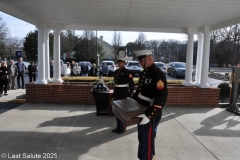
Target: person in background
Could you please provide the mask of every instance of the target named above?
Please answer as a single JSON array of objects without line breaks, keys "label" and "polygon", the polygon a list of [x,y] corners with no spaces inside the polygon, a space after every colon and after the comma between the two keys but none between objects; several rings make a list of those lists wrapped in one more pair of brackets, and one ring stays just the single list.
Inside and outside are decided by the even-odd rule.
[{"label": "person in background", "polygon": [[[126,99],[132,95],[134,89],[134,85],[133,78],[129,70],[125,68],[126,60],[126,58],[124,57],[118,57],[118,59],[117,61],[119,69],[115,70],[114,75],[114,83],[115,81],[113,96],[113,100],[117,100]],[[122,122],[116,116],[116,120],[117,124],[116,128],[111,131],[116,133],[120,134],[124,133],[126,129],[126,125]]]},{"label": "person in background", "polygon": [[3,91],[3,86],[4,88],[4,95],[9,95],[7,94],[8,80],[8,70],[7,63],[4,61],[3,61],[0,68],[0,97],[2,97]]},{"label": "person in background", "polygon": [[17,66],[15,65],[13,60],[11,60],[9,65],[8,66],[8,70],[9,80],[9,84],[8,88],[11,89],[16,89],[15,83],[17,76],[17,71],[18,73],[17,68]]},{"label": "person in background", "polygon": [[54,63],[52,59],[50,62],[50,78],[53,78],[53,65]]},{"label": "person in background", "polygon": [[31,82],[33,81],[31,80],[36,81],[36,77],[37,67],[34,63],[35,62],[31,61],[31,65],[28,66],[28,68],[29,74],[28,72],[29,76],[29,82]]},{"label": "person in background", "polygon": [[70,77],[71,73],[71,67],[69,62],[66,62],[66,65],[64,77]]},{"label": "person in background", "polygon": [[97,76],[98,69],[97,68],[95,63],[93,63],[93,66],[90,70],[90,75],[93,76]]},{"label": "person in background", "polygon": [[74,67],[76,62],[74,61],[72,61],[71,66],[71,77],[75,76],[73,72],[73,67]]},{"label": "person in background", "polygon": [[[24,81],[25,67],[24,63],[22,63],[22,58],[21,56],[18,60],[18,63],[16,63],[17,68],[18,72],[17,77],[18,89],[20,89],[22,87],[22,89],[26,88],[24,87],[25,83]],[[20,80],[21,78],[22,85],[21,87],[20,84]]]},{"label": "person in background", "polygon": [[61,66],[60,64],[61,70],[61,77],[64,77],[64,75],[66,71],[66,67],[63,63],[63,61],[61,61]]},{"label": "person in background", "polygon": [[86,76],[87,78],[88,74],[88,71],[89,73],[88,67],[85,61],[84,61],[83,65],[81,67],[82,76]]},{"label": "person in background", "polygon": [[155,147],[154,143],[157,131],[158,123],[159,125],[162,115],[162,110],[167,100],[168,93],[166,77],[162,71],[154,64],[153,57],[153,52],[150,50],[142,50],[138,51],[134,51],[137,57],[139,63],[142,67],[144,69],[139,76],[138,87],[136,91],[133,95],[133,99],[147,107],[145,113],[136,117],[142,118],[140,122],[137,126],[138,134],[138,139],[139,143],[138,148],[138,158],[141,160],[152,160],[155,155]]},{"label": "person in background", "polygon": [[[230,105],[232,101],[232,90],[234,90],[234,84],[235,74],[233,73],[231,73],[231,75],[229,79],[230,94]],[[240,88],[240,78],[239,76],[238,86],[237,99],[239,98]],[[240,62],[238,62],[237,67],[240,67]]]},{"label": "person in background", "polygon": [[74,63],[76,64],[73,66],[73,76],[80,76],[81,69],[78,65],[78,63]]},{"label": "person in background", "polygon": [[102,67],[102,76],[108,76],[108,71],[109,73],[108,67],[106,63],[106,61]]}]

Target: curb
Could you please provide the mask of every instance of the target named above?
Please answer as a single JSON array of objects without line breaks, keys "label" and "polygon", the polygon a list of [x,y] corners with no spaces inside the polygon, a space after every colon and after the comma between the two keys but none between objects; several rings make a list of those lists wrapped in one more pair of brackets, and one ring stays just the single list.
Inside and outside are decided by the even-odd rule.
[{"label": "curb", "polygon": [[26,103],[26,99],[15,99],[11,100],[0,100],[0,102],[4,102],[17,103],[23,104]]}]

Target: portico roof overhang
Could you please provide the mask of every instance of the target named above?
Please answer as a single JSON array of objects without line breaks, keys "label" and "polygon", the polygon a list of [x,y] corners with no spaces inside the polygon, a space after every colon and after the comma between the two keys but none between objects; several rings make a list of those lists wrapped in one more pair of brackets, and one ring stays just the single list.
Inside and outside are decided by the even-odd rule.
[{"label": "portico roof overhang", "polygon": [[46,24],[50,29],[54,29],[56,27],[60,27],[65,30],[84,30],[127,31],[161,32],[174,33],[186,33],[190,27],[196,31],[201,31],[204,26],[208,26],[212,30],[214,30],[240,23],[240,0],[0,0],[0,11],[8,14],[37,26],[37,25]]}]

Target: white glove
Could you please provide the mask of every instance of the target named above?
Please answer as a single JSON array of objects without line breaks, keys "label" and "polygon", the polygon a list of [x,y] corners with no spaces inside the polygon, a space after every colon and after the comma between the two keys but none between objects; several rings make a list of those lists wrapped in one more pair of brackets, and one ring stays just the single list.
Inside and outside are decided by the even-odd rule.
[{"label": "white glove", "polygon": [[149,118],[147,118],[145,114],[142,114],[136,117],[142,118],[141,123],[140,121],[139,125],[143,125],[148,123],[150,121]]},{"label": "white glove", "polygon": [[229,87],[232,88],[232,84],[229,84]]}]

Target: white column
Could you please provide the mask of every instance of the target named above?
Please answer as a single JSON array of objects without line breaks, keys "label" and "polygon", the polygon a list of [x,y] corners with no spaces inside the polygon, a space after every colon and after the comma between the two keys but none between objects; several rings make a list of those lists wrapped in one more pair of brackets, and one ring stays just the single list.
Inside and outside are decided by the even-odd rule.
[{"label": "white column", "polygon": [[53,58],[54,62],[53,69],[53,81],[51,82],[57,82],[61,83],[64,81],[61,79],[60,64],[60,31],[61,31],[60,29],[56,29],[55,31],[54,29],[54,51],[53,55],[54,53]]},{"label": "white column", "polygon": [[193,37],[194,33],[193,32],[189,32],[188,35],[187,51],[186,67],[185,74],[185,82],[184,80],[183,85],[187,86],[191,86],[193,85],[192,80],[192,76],[193,60]]},{"label": "white column", "polygon": [[51,81],[50,76],[50,69],[49,65],[50,67],[49,52],[49,36],[50,30],[46,29],[44,31],[45,47],[45,77],[48,82],[49,82]]},{"label": "white column", "polygon": [[203,51],[202,64],[201,75],[199,87],[203,88],[207,88],[209,87],[208,80],[208,74],[209,64],[210,48],[210,27],[205,27],[204,30],[204,38]]},{"label": "white column", "polygon": [[198,36],[198,47],[197,54],[196,67],[195,80],[194,85],[199,85],[200,83],[201,72],[202,66],[202,60],[203,44],[203,33],[199,33]]},{"label": "white column", "polygon": [[38,30],[38,77],[36,82],[34,83],[37,84],[47,84],[47,82],[45,78],[45,61],[44,63],[45,59],[45,51],[44,47],[45,49],[44,35],[44,31],[43,29],[39,27]]}]

